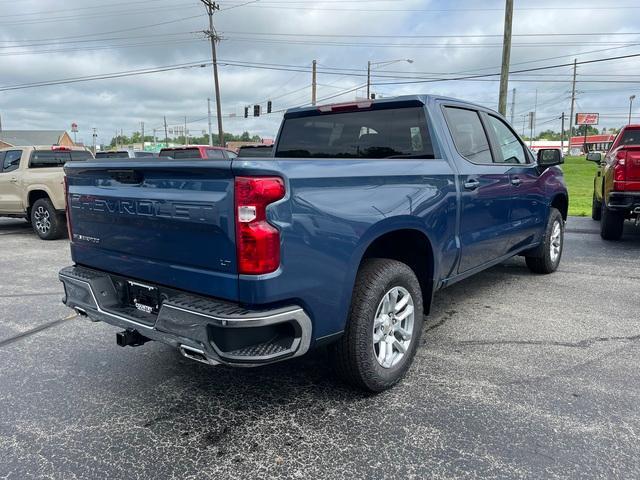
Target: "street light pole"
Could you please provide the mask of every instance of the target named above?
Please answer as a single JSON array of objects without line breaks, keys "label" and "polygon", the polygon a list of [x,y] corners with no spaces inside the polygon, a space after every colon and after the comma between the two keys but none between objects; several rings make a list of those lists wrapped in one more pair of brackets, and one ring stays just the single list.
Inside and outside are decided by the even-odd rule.
[{"label": "street light pole", "polygon": [[401,62],[406,62],[410,64],[414,62],[412,59],[398,59],[394,60],[379,62],[374,62],[368,61],[367,68],[367,99],[371,99],[371,70],[372,66],[385,66]]},{"label": "street light pole", "polygon": [[629,113],[628,123],[629,125],[631,124],[631,120],[632,110],[633,101],[636,97],[637,96],[633,95],[629,97],[630,102]]}]

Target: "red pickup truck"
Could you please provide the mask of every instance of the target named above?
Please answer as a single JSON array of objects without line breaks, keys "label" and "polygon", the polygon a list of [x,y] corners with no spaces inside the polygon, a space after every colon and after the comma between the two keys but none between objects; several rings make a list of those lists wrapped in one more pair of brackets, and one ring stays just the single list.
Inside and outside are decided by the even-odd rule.
[{"label": "red pickup truck", "polygon": [[600,167],[594,181],[594,191],[592,207],[592,219],[601,221],[601,237],[606,240],[618,240],[622,237],[625,219],[640,218],[640,125],[627,125],[620,131],[610,149],[603,158],[600,153],[591,153],[587,155],[587,160],[598,163]]}]

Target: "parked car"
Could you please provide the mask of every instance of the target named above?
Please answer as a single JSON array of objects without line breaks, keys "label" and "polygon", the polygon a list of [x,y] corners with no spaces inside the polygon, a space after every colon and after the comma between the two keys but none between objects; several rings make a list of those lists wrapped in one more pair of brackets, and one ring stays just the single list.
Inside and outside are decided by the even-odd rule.
[{"label": "parked car", "polygon": [[155,339],[178,348],[185,357],[208,364],[255,366],[301,356],[313,349],[327,344],[338,373],[353,385],[376,392],[391,387],[407,372],[420,342],[424,314],[429,314],[434,292],[519,254],[534,273],[554,273],[561,260],[568,199],[558,150],[539,150],[537,161],[502,116],[482,106],[437,96],[410,96],[391,99],[288,110],[284,118],[272,157],[213,164],[199,161],[66,165],[73,265],[59,272],[66,291],[64,303],[81,314],[125,329],[117,335],[118,344],[136,346]]},{"label": "parked car", "polygon": [[169,157],[175,159],[211,159],[215,160],[222,159],[231,160],[237,158],[237,153],[232,150],[221,147],[205,146],[186,146],[182,147],[174,147],[161,149],[159,153],[160,157]]},{"label": "parked car", "polygon": [[31,223],[36,234],[43,240],[50,240],[62,237],[65,232],[65,215],[64,172],[62,166],[69,161],[82,161],[94,158],[92,153],[81,147],[43,146],[30,146],[28,147],[13,147],[0,149],[0,216],[20,218],[24,218]]},{"label": "parked car", "polygon": [[619,240],[623,234],[625,219],[640,218],[640,125],[629,125],[622,128],[605,157],[600,153],[591,153],[587,155],[587,160],[597,163],[599,167],[594,180],[594,191],[592,203],[592,219],[601,221],[600,232],[603,239],[608,240]]},{"label": "parked car", "polygon": [[96,153],[95,157],[99,159],[104,158],[140,158],[157,157],[158,155],[157,153],[144,151],[134,150],[111,150],[107,151],[101,151]]},{"label": "parked car", "polygon": [[251,146],[244,146],[240,147],[238,153],[238,157],[244,157],[242,158],[253,157],[266,157],[271,156],[273,150],[273,146],[269,145],[253,145]]}]

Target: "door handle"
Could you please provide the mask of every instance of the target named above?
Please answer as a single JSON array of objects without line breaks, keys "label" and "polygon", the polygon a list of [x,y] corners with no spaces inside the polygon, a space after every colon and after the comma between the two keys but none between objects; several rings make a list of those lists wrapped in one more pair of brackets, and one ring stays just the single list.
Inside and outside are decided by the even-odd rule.
[{"label": "door handle", "polygon": [[511,179],[511,184],[516,187],[521,185],[522,184],[522,180],[516,177]]},{"label": "door handle", "polygon": [[18,181],[19,180],[15,177],[13,177],[9,179],[9,182],[12,183],[17,183]]},{"label": "door handle", "polygon": [[471,190],[471,191],[475,190],[480,186],[480,182],[476,179],[470,179],[464,183],[464,188],[467,190]]}]

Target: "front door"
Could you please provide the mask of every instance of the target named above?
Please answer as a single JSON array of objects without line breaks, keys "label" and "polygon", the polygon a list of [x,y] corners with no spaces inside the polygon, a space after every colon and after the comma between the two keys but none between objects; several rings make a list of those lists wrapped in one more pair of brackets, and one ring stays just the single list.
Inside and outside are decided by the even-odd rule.
[{"label": "front door", "polygon": [[459,237],[461,245],[461,255],[458,272],[462,273],[490,262],[506,254],[510,220],[511,183],[508,171],[510,167],[495,162],[485,127],[478,112],[467,108],[449,106],[445,108],[447,122],[454,141],[460,178],[461,204]]},{"label": "front door", "polygon": [[540,174],[531,154],[526,151],[526,147],[512,129],[499,117],[489,114],[485,114],[489,135],[495,146],[494,151],[498,162],[509,168],[508,172],[512,189],[512,199],[510,203],[510,225],[507,248],[509,252],[518,250],[539,240],[539,232],[543,231],[546,220],[547,207],[544,192],[544,186],[540,180]]},{"label": "front door", "polygon": [[22,197],[19,186],[19,173],[20,161],[22,154],[22,150],[8,150],[10,151],[0,152],[0,212],[5,213],[14,213],[18,214],[24,212],[22,201]]}]

